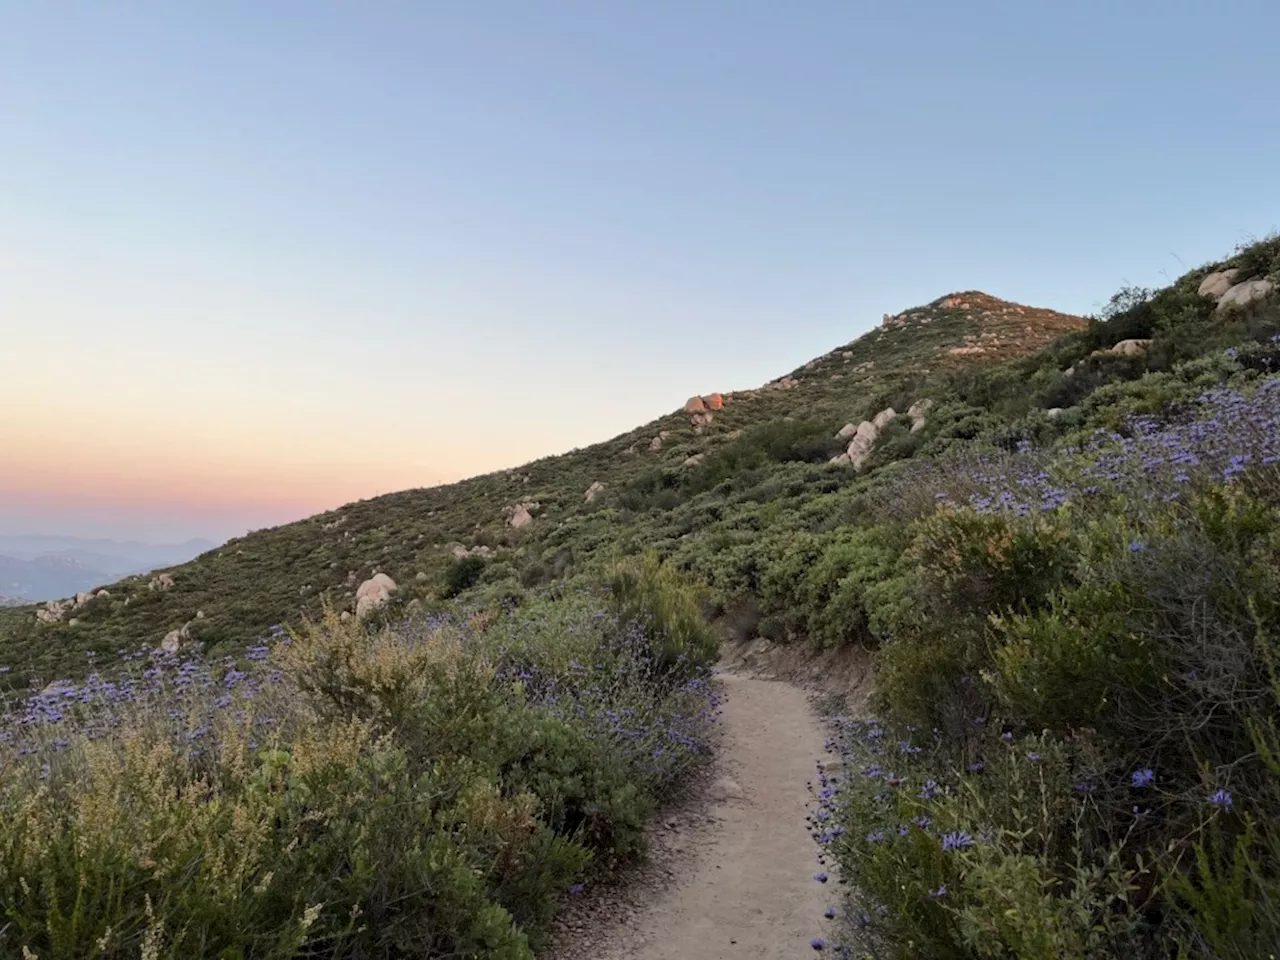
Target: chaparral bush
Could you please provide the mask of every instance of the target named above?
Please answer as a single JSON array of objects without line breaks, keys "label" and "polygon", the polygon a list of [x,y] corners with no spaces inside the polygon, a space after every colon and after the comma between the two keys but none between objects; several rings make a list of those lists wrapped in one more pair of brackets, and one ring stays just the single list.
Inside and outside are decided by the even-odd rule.
[{"label": "chaparral bush", "polygon": [[51,958],[124,957],[528,957],[545,939],[556,906],[573,885],[643,851],[643,820],[706,756],[717,699],[703,671],[689,664],[678,682],[668,681],[639,624],[619,621],[582,596],[512,614],[419,618],[373,631],[333,616],[252,648],[244,661],[204,661],[163,654],[125,654],[123,671],[92,673],[84,683],[55,685],[11,704],[0,731],[0,953]]}]

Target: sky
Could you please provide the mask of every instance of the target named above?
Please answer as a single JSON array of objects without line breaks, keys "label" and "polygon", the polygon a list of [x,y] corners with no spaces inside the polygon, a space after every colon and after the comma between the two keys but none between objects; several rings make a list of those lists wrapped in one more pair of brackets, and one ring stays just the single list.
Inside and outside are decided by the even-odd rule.
[{"label": "sky", "polygon": [[384,2],[0,2],[0,531],[166,540],[231,536],[381,493],[446,482],[604,440],[679,407],[690,394],[755,387],[873,328],[882,316],[963,288],[1069,312],[1094,312],[1123,284],[1155,286],[1280,226],[1280,62],[1274,55],[1280,8],[1273,0],[1012,2],[931,0],[717,0],[504,0]]}]

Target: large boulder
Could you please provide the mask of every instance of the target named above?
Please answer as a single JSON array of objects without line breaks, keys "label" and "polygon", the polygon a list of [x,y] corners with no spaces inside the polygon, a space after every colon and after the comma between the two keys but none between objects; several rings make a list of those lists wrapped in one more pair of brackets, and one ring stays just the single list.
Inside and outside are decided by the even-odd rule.
[{"label": "large boulder", "polygon": [[690,413],[698,413],[705,412],[707,407],[702,397],[698,396],[694,396],[687,401],[684,407],[685,412]]},{"label": "large boulder", "polygon": [[846,451],[849,463],[856,469],[861,469],[871,453],[880,430],[873,421],[863,421],[858,428]]},{"label": "large boulder", "polygon": [[375,574],[361,584],[356,593],[357,598],[370,593],[382,591],[392,594],[397,591],[398,585],[391,577],[384,573],[379,572]]},{"label": "large boulder", "polygon": [[61,622],[72,605],[72,601],[50,601],[36,611],[37,622],[48,623],[54,623]]},{"label": "large boulder", "polygon": [[1128,339],[1117,342],[1110,350],[1110,353],[1122,356],[1140,356],[1146,353],[1152,341],[1149,339]]},{"label": "large boulder", "polygon": [[836,439],[843,440],[847,440],[854,436],[858,430],[858,426],[853,423],[848,423],[836,434]]},{"label": "large boulder", "polygon": [[356,592],[356,607],[355,614],[358,619],[363,618],[386,604],[398,590],[398,586],[395,581],[384,573],[378,573],[360,584]]},{"label": "large boulder", "polygon": [[536,502],[528,501],[516,505],[509,510],[506,521],[507,525],[515,529],[521,529],[533,521],[533,513],[541,506]]},{"label": "large boulder", "polygon": [[167,573],[162,573],[151,580],[148,585],[149,589],[153,591],[164,591],[170,589],[174,584],[174,580],[173,576]]},{"label": "large boulder", "polygon": [[889,407],[877,413],[871,421],[878,431],[883,429],[890,422],[896,418],[897,414],[893,408]]},{"label": "large boulder", "polygon": [[1232,307],[1245,307],[1252,303],[1265,298],[1271,294],[1275,288],[1275,284],[1269,279],[1252,279],[1233,285],[1222,295],[1217,307],[1219,311]]},{"label": "large boulder", "polygon": [[1220,300],[1236,281],[1241,270],[1234,268],[1214,272],[1207,275],[1201,282],[1198,289],[1199,295],[1211,297],[1215,300]]},{"label": "large boulder", "polygon": [[585,503],[590,503],[600,494],[605,490],[605,485],[597,480],[591,484],[585,493],[584,500]]},{"label": "large boulder", "polygon": [[911,432],[914,433],[925,427],[928,411],[933,407],[933,400],[929,399],[921,399],[912,404],[908,410],[907,415],[911,421]]},{"label": "large boulder", "polygon": [[723,409],[725,404],[725,399],[723,395],[717,392],[702,398],[708,410],[715,411],[719,411]]},{"label": "large boulder", "polygon": [[192,621],[188,621],[181,628],[169,631],[161,641],[160,649],[167,653],[176,653],[183,646],[190,642],[192,638],[190,630]]}]

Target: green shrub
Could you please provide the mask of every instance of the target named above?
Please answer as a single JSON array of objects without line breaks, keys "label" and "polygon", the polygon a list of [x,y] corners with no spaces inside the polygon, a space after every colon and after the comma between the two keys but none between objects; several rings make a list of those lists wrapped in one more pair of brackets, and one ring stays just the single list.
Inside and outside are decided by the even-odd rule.
[{"label": "green shrub", "polygon": [[478,583],[485,571],[486,563],[482,557],[476,556],[467,556],[455,559],[445,571],[443,586],[443,595],[446,599],[455,597]]},{"label": "green shrub", "polygon": [[671,566],[662,564],[655,554],[649,553],[638,560],[616,566],[609,577],[610,605],[613,613],[624,623],[635,623],[643,633],[656,668],[663,673],[711,664],[718,658],[718,640],[714,631],[704,618],[698,594]]}]

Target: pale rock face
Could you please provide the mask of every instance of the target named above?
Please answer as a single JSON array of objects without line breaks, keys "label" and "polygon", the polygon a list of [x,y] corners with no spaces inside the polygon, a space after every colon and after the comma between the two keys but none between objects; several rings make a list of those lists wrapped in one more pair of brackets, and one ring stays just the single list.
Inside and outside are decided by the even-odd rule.
[{"label": "pale rock face", "polygon": [[356,609],[355,614],[358,619],[366,616],[370,613],[386,604],[394,593],[398,590],[398,586],[394,580],[384,573],[378,573],[362,583],[356,591]]},{"label": "pale rock face", "polygon": [[1111,349],[1110,352],[1122,356],[1139,356],[1145,354],[1151,343],[1151,339],[1128,339],[1117,342]]},{"label": "pale rock face", "polygon": [[398,590],[398,586],[394,580],[384,573],[377,573],[362,583],[356,592],[356,598],[375,593],[384,592],[389,596]]},{"label": "pale rock face", "polygon": [[846,451],[846,455],[850,464],[856,469],[861,469],[873,449],[875,441],[879,433],[879,428],[871,421],[863,421],[858,428]]},{"label": "pale rock face", "polygon": [[683,461],[682,466],[687,467],[694,467],[701,463],[705,454],[699,453],[690,456]]},{"label": "pale rock face", "polygon": [[74,602],[74,607],[78,608],[90,602],[96,596],[91,592],[80,592],[75,595]]},{"label": "pale rock face", "polygon": [[828,463],[835,465],[848,465],[850,461],[847,453],[843,453],[830,459]]},{"label": "pale rock face", "polygon": [[651,441],[648,448],[652,451],[657,451],[662,449],[663,443],[663,438],[660,436],[655,436]]},{"label": "pale rock face", "polygon": [[878,431],[883,429],[890,422],[896,418],[897,414],[895,410],[890,407],[881,411],[873,418],[872,422]]},{"label": "pale rock face", "polygon": [[181,644],[181,630],[173,630],[166,634],[159,647],[166,653],[177,653]]},{"label": "pale rock face", "polygon": [[717,392],[702,398],[704,401],[708,410],[715,411],[719,411],[723,409],[725,404],[725,399],[723,394]]},{"label": "pale rock face", "polygon": [[520,529],[532,522],[533,518],[531,510],[532,505],[523,503],[515,506],[511,512],[507,519],[507,524],[514,529]]},{"label": "pale rock face", "polygon": [[597,481],[592,483],[586,491],[584,497],[584,503],[591,503],[595,498],[605,490],[605,486],[602,482]]},{"label": "pale rock face", "polygon": [[151,580],[148,585],[150,590],[155,591],[157,590],[162,591],[170,589],[174,584],[174,578],[169,574],[165,573],[159,575]]},{"label": "pale rock face", "polygon": [[1265,298],[1273,292],[1275,285],[1271,280],[1263,279],[1254,279],[1233,285],[1222,295],[1216,310],[1223,310],[1230,307],[1244,307],[1252,303]]},{"label": "pale rock face", "polygon": [[383,606],[390,600],[390,594],[383,590],[369,592],[357,599],[355,613],[356,619],[362,619]]},{"label": "pale rock face", "polygon": [[705,412],[707,407],[702,397],[698,396],[694,396],[687,401],[684,407],[685,412],[690,413],[698,413]]},{"label": "pale rock face", "polygon": [[456,545],[452,547],[450,552],[453,557],[457,559],[461,559],[467,557],[469,553],[468,549],[461,545]]},{"label": "pale rock face", "polygon": [[1056,408],[1049,408],[1046,412],[1046,416],[1052,419],[1055,419],[1061,415],[1064,409],[1055,407]]},{"label": "pale rock face", "polygon": [[36,617],[39,622],[46,623],[54,623],[61,622],[68,611],[73,608],[73,601],[50,601],[43,607],[37,610]]},{"label": "pale rock face", "polygon": [[915,433],[924,427],[927,421],[927,414],[934,404],[933,400],[925,398],[917,401],[908,409],[907,414],[911,421],[911,432]]},{"label": "pale rock face", "polygon": [[1219,301],[1235,282],[1240,272],[1239,269],[1233,268],[1227,270],[1210,273],[1201,282],[1198,289],[1200,295],[1210,297]]},{"label": "pale rock face", "polygon": [[858,426],[852,423],[848,423],[836,434],[836,439],[847,440],[853,436],[857,432]]}]

